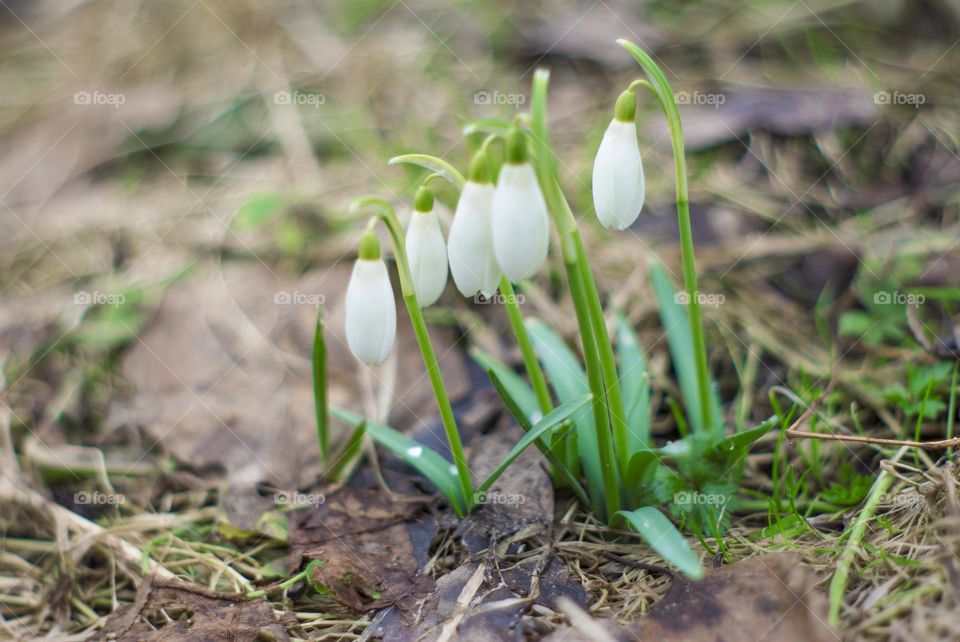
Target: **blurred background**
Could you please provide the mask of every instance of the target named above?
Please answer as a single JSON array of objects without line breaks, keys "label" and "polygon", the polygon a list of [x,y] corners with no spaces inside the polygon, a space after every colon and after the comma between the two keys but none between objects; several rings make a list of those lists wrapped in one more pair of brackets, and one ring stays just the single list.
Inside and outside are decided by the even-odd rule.
[{"label": "blurred background", "polygon": [[[628,38],[652,53],[675,88],[685,129],[693,216],[703,290],[715,297],[706,312],[715,366],[737,422],[768,416],[767,390],[785,383],[816,398],[831,380],[844,395],[835,402],[867,408],[863,423],[888,435],[911,423],[922,390],[945,386],[957,351],[957,302],[960,297],[960,3],[956,0],[575,1],[283,0],[1,1],[0,10],[0,347],[10,431],[21,465],[42,476],[60,502],[73,495],[49,471],[80,470],[150,478],[124,490],[150,509],[202,508],[204,498],[165,494],[169,488],[209,488],[205,471],[215,470],[232,483],[227,509],[239,525],[256,521],[245,490],[261,483],[296,487],[316,473],[308,353],[318,304],[329,317],[333,398],[407,427],[434,424],[428,387],[402,374],[420,366],[409,335],[401,333],[399,364],[382,376],[392,394],[377,396],[375,381],[360,385],[343,343],[339,303],[362,222],[346,208],[354,197],[372,192],[398,204],[408,201],[420,171],[385,163],[393,155],[425,151],[463,168],[480,139],[462,134],[465,122],[524,111],[534,69],[551,69],[550,124],[564,187],[581,222],[602,291],[633,320],[652,356],[657,387],[671,392],[664,344],[646,281],[647,259],[659,256],[678,276],[672,159],[665,123],[648,96],[640,96],[639,130],[648,184],[645,212],[629,233],[611,234],[596,226],[589,197],[592,161],[616,97],[640,70],[614,40]],[[451,288],[432,314],[450,387],[464,400],[473,386],[463,350],[471,342],[510,356],[497,334],[502,312],[462,301]],[[527,291],[527,306],[571,335],[575,331],[555,256],[552,271]],[[185,471],[174,481],[149,476],[166,457]],[[450,209],[455,196],[441,188],[437,197]],[[104,507],[69,506],[92,516]],[[671,430],[666,408],[659,427]]]}]

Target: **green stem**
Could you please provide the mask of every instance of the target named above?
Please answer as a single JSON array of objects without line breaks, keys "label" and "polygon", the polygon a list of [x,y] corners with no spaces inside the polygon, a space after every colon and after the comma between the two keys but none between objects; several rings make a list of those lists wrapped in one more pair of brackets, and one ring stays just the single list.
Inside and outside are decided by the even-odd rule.
[{"label": "green stem", "polygon": [[616,453],[611,442],[611,432],[618,447],[627,444],[626,423],[612,349],[600,306],[595,284],[587,262],[576,221],[563,194],[556,177],[556,162],[550,149],[546,118],[546,96],[549,73],[539,69],[534,76],[532,95],[532,133],[536,150],[535,167],[548,209],[557,228],[563,258],[580,331],[589,387],[594,396],[593,402],[598,446],[600,453],[607,511],[610,518],[619,510],[620,498]]},{"label": "green stem", "polygon": [[499,287],[504,299],[510,324],[523,358],[525,368],[535,392],[542,415],[545,416],[554,408],[543,373],[524,323],[522,314],[512,284],[504,275],[500,280]]},{"label": "green stem", "polygon": [[447,439],[450,447],[467,510],[473,506],[473,492],[470,475],[452,407],[442,377],[436,355],[429,337],[427,327],[414,291],[414,286],[406,253],[403,230],[392,206],[382,199],[375,197],[363,197],[354,201],[353,208],[369,205],[378,208],[377,218],[385,224],[391,237],[392,243],[400,280],[402,294],[434,393]]},{"label": "green stem", "polygon": [[[864,537],[868,522],[872,520],[880,502],[894,481],[894,477],[885,470],[881,470],[871,489],[865,505],[861,512],[857,515],[857,520],[849,530],[849,537],[836,566],[836,570],[831,581],[829,589],[829,600],[830,604],[828,620],[831,625],[836,627],[839,623],[840,610],[850,571]],[[908,447],[904,446],[900,448],[891,460],[891,464],[896,462],[907,452]]]},{"label": "green stem", "polygon": [[673,91],[659,67],[647,53],[631,42],[622,39],[617,42],[633,55],[652,82],[647,84],[635,83],[653,90],[668,122],[676,175],[676,196],[685,289],[689,300],[691,330],[696,362],[697,380],[703,427],[709,431],[723,431],[719,421],[714,421],[710,402],[709,381],[706,347],[697,292],[698,288],[689,209],[689,201],[682,126]]},{"label": "green stem", "polygon": [[277,586],[245,593],[244,596],[247,599],[253,599],[262,597],[275,590],[285,590],[299,581],[306,578],[309,573],[312,570],[309,565],[308,567],[278,584]]}]

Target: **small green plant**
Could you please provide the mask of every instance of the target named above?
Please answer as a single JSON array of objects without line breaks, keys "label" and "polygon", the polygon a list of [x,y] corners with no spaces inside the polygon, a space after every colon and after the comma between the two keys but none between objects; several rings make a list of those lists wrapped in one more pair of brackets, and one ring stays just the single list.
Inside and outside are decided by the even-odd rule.
[{"label": "small green plant", "polygon": [[[354,427],[353,450],[364,429],[374,441],[415,467],[445,495],[458,515],[470,512],[507,466],[529,446],[537,447],[550,464],[555,483],[569,488],[600,520],[633,528],[661,555],[692,579],[702,575],[702,566],[668,514],[702,539],[713,536],[721,546],[728,502],[737,488],[746,450],[775,423],[774,419],[727,436],[718,395],[709,374],[692,240],[682,129],[674,94],[658,65],[634,43],[618,41],[640,64],[648,78],[634,81],[617,99],[613,118],[601,142],[593,171],[593,197],[600,223],[621,231],[638,217],[646,194],[636,129],[636,89],[648,89],[667,118],[675,163],[677,204],[685,290],[676,293],[661,266],[653,265],[650,274],[682,396],[682,405],[670,400],[681,439],[656,448],[650,436],[651,392],[645,357],[634,330],[617,314],[612,338],[576,221],[561,190],[547,125],[546,102],[549,75],[542,69],[534,75],[530,112],[509,121],[489,119],[467,125],[467,132],[487,135],[472,159],[467,178],[442,159],[419,154],[396,157],[390,163],[411,163],[431,170],[417,191],[412,218],[405,234],[390,203],[371,195],[354,201],[353,209],[374,211],[361,243],[346,297],[346,329],[349,346],[357,358],[369,365],[381,364],[391,352],[396,330],[395,300],[374,227],[382,222],[389,234],[403,298],[435,395],[454,463],[399,432],[344,409],[331,406],[330,413]],[[471,354],[487,371],[506,408],[526,433],[491,475],[477,484],[468,469],[455,418],[420,309],[437,301],[447,281],[448,267],[463,296],[492,296],[498,288],[524,362],[526,379],[478,349]],[[543,320],[524,319],[513,286],[537,274],[548,254],[551,219],[556,229],[579,332],[581,360]],[[447,244],[445,243],[428,183],[435,178],[447,179],[460,194]],[[314,364],[321,451],[328,457],[323,367],[322,326],[318,325]]]}]

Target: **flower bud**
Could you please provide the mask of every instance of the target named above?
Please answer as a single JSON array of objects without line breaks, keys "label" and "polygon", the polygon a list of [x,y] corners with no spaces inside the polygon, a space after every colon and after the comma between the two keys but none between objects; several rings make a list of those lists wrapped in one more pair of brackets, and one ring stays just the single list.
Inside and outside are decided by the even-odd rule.
[{"label": "flower bud", "polygon": [[621,230],[630,226],[639,215],[644,200],[645,184],[635,122],[636,99],[632,91],[626,91],[618,98],[615,110],[615,117],[607,128],[597,153],[593,170],[593,181],[592,188],[595,209],[599,220],[604,227]]},{"label": "flower bud", "polygon": [[392,349],[396,333],[396,311],[394,297],[386,266],[380,256],[379,242],[373,231],[367,231],[361,239],[358,256],[347,289],[345,309],[345,326],[348,345],[355,358],[368,365],[378,365],[384,362]]},{"label": "flower bud", "polygon": [[514,282],[530,277],[538,271],[546,258],[549,242],[549,219],[545,201],[532,166],[529,162],[525,135],[516,127],[507,138],[507,161],[501,169],[492,202],[493,240],[494,252],[498,263],[507,277]]},{"label": "flower bud", "polygon": [[488,297],[495,292],[501,275],[501,271],[493,251],[491,210],[495,190],[490,181],[490,167],[488,155],[481,150],[474,157],[471,163],[468,180],[461,193],[450,230],[448,242],[449,265],[454,282],[463,296],[471,297],[479,292]]},{"label": "flower bud", "polygon": [[405,245],[415,292],[420,307],[426,307],[436,302],[441,295],[446,285],[448,269],[446,246],[437,216],[433,208],[434,200],[432,191],[424,186],[419,189],[415,198],[415,207],[406,232]]}]

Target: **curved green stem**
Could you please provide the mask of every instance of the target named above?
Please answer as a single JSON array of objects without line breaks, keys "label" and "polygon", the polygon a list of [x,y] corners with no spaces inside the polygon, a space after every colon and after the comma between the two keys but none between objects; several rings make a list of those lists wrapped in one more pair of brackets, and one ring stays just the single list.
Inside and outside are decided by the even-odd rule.
[{"label": "curved green stem", "polygon": [[638,86],[642,85],[654,92],[668,123],[676,173],[676,197],[685,288],[689,302],[691,331],[695,354],[698,390],[704,430],[723,433],[719,418],[713,418],[709,389],[709,376],[705,341],[698,298],[697,274],[696,270],[689,209],[689,200],[682,126],[673,91],[659,67],[647,53],[631,42],[621,39],[616,42],[631,53],[650,79],[651,83],[636,82]]},{"label": "curved green stem", "polygon": [[377,211],[376,217],[385,224],[390,235],[398,270],[402,294],[436,399],[442,422],[455,464],[467,511],[473,506],[473,493],[470,475],[452,407],[444,384],[435,352],[432,345],[421,309],[416,297],[406,251],[403,230],[392,206],[383,199],[371,196],[358,198],[350,207],[355,210],[365,206],[375,207]]}]

